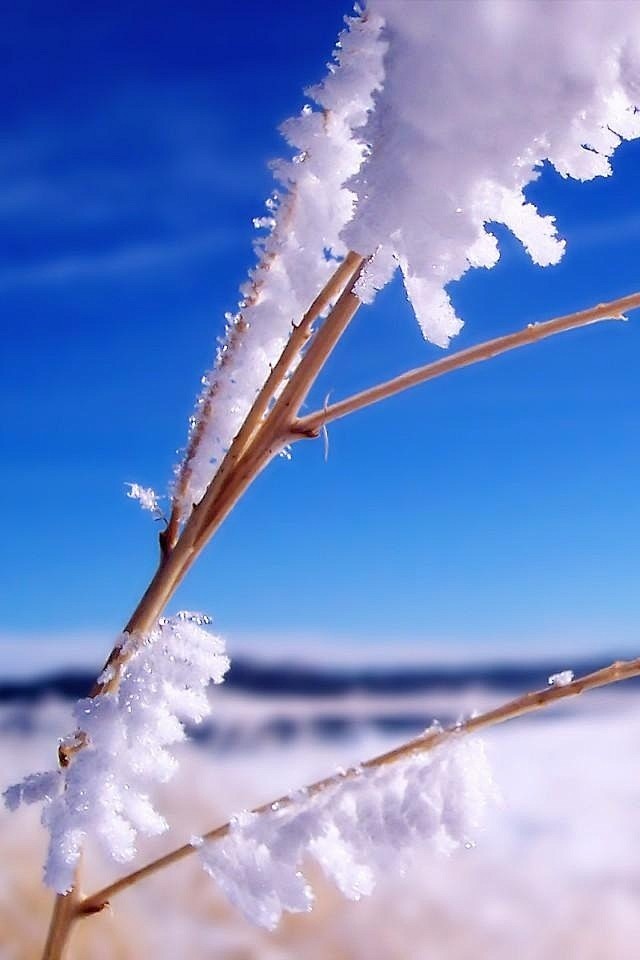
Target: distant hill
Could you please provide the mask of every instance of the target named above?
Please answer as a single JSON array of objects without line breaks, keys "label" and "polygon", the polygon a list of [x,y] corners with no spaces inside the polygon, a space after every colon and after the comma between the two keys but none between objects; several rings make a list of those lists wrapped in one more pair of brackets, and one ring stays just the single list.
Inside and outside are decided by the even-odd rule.
[{"label": "distant hill", "polygon": [[[508,693],[515,693],[545,686],[549,675],[563,668],[564,664],[555,662],[489,663],[474,663],[467,666],[410,664],[378,666],[327,665],[323,666],[237,657],[233,662],[224,686],[224,690],[247,693],[260,697],[278,697],[333,698],[355,694],[395,696],[436,693],[453,693],[478,686]],[[66,670],[27,679],[0,679],[0,702],[35,701],[53,695],[67,699],[76,699],[86,695],[95,678],[89,672]],[[600,658],[571,664],[577,675],[587,673],[599,668],[607,659]]]}]

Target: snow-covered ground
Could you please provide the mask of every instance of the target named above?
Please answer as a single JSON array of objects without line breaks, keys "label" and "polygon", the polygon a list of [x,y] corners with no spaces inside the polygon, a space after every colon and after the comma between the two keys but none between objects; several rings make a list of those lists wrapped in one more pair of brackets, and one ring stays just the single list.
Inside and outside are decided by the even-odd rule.
[{"label": "snow-covered ground", "polygon": [[[259,960],[414,960],[527,960],[540,957],[621,960],[636,957],[640,926],[640,698],[636,689],[623,688],[584,699],[533,720],[513,722],[486,735],[489,753],[502,794],[501,805],[490,810],[487,824],[475,849],[461,851],[449,858],[422,855],[406,877],[391,877],[371,898],[351,904],[320,879],[315,886],[318,897],[313,914],[287,918],[273,935],[250,927],[227,903],[193,858],[114,900],[112,911],[85,923],[77,932],[71,958],[113,958]],[[145,843],[141,860],[226,819],[231,814],[389,746],[396,739],[365,729],[358,735],[330,740],[299,737],[291,743],[220,749],[208,742],[185,748],[183,769],[158,799],[174,826],[174,835]],[[38,957],[50,899],[38,882],[45,840],[33,809],[0,814],[0,956],[5,959]],[[0,739],[0,765],[4,782],[49,763],[51,746],[67,726],[68,706],[51,700],[30,711],[30,724],[21,728],[16,707],[2,707],[0,725],[10,717]],[[114,877],[114,869],[90,858],[85,868],[88,888]],[[217,709],[239,715],[237,699],[218,697]],[[483,691],[482,706],[492,699],[491,691]],[[446,712],[454,712],[461,704],[450,703]],[[377,708],[369,698],[367,710]]]}]

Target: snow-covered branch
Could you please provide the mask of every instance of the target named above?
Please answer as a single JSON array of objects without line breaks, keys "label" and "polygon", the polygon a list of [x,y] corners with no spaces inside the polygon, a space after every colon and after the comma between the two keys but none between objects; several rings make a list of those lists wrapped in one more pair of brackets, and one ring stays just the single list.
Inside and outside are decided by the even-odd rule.
[{"label": "snow-covered branch", "polygon": [[[617,662],[575,680],[570,670],[550,677],[548,687],[524,695],[445,729],[434,726],[418,737],[372,759],[244,813],[85,898],[78,907],[79,914],[91,914],[103,908],[116,894],[200,850],[206,868],[222,885],[226,892],[252,919],[269,926],[276,922],[282,909],[308,909],[309,898],[301,878],[295,874],[304,850],[316,857],[347,895],[363,895],[374,881],[376,867],[401,864],[411,842],[420,843],[418,835],[441,849],[469,842],[478,827],[485,803],[496,796],[480,742],[467,737],[493,726],[545,709],[563,700],[640,675],[640,658]],[[393,857],[388,840],[396,847],[398,855]]]}]

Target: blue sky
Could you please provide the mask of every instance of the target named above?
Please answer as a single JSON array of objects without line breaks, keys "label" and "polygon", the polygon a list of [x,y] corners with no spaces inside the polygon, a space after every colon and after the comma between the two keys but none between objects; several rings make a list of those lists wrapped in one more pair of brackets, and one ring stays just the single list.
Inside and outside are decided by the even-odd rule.
[{"label": "blue sky", "polygon": [[[267,161],[283,151],[276,125],[304,104],[302,89],[321,77],[345,10],[341,3],[269,5],[253,0],[240,5],[202,3],[144,4],[23,3],[4,13],[0,161],[0,308],[3,320],[1,449],[4,548],[1,561],[0,636],[91,644],[121,628],[154,568],[157,530],[123,493],[126,480],[166,488],[200,378],[251,261],[252,225],[272,187]],[[175,605],[207,610],[230,642],[350,643],[385,648],[465,646],[522,652],[580,646],[627,650],[636,642],[640,534],[637,371],[640,320],[590,328],[442,379],[332,427],[328,463],[318,442],[297,446],[292,462],[277,461],[252,489],[186,582]],[[452,349],[640,288],[636,254],[640,237],[640,144],[629,144],[614,157],[614,177],[585,185],[563,180],[547,169],[529,192],[544,212],[554,212],[569,249],[558,268],[536,269],[513,238],[499,228],[503,257],[495,270],[472,272],[451,291],[466,324]],[[326,370],[316,398],[340,396],[441,354],[423,341],[396,285],[360,314]]]}]

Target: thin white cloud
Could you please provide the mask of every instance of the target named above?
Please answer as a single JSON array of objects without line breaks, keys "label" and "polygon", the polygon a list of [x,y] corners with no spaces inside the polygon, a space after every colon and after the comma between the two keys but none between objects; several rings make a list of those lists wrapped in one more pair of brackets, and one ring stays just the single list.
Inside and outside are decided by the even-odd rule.
[{"label": "thin white cloud", "polygon": [[28,678],[68,669],[87,670],[98,673],[112,646],[113,638],[106,633],[79,630],[53,634],[0,634],[0,678]]},{"label": "thin white cloud", "polygon": [[227,231],[215,230],[200,235],[165,242],[141,243],[96,253],[68,254],[42,261],[23,264],[0,270],[0,290],[6,290],[17,286],[67,281],[85,277],[95,277],[133,271],[147,270],[161,265],[194,259],[201,256],[213,256],[234,242]]},{"label": "thin white cloud", "polygon": [[250,231],[249,218],[232,232],[221,227],[220,205],[243,195],[256,161],[238,155],[230,162],[231,133],[197,92],[189,89],[148,90],[141,87],[80,109],[73,116],[54,112],[26,119],[21,128],[5,130],[0,149],[0,215],[3,221],[4,254],[0,259],[0,290],[22,285],[62,282],[76,278],[144,270],[220,252],[237,241],[246,245]]}]

